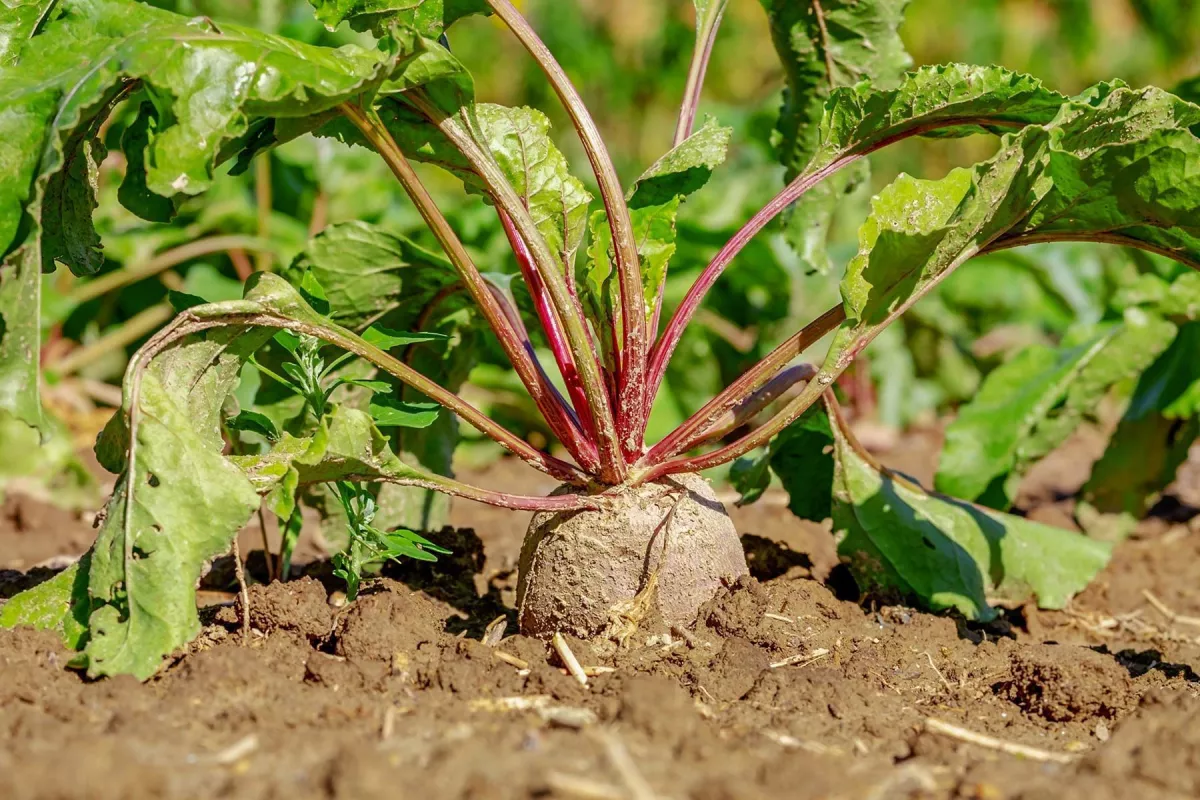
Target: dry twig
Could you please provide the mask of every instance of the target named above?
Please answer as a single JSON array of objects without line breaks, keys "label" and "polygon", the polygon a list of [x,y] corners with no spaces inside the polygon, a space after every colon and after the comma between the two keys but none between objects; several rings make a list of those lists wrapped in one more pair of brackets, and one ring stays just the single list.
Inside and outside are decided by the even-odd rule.
[{"label": "dry twig", "polygon": [[627,789],[630,800],[659,800],[658,796],[641,773],[632,756],[616,732],[610,729],[597,729],[596,734],[603,744],[610,762]]},{"label": "dry twig", "polygon": [[226,765],[234,764],[252,753],[259,747],[259,740],[257,734],[249,734],[228,747],[212,755],[211,759],[215,764]]},{"label": "dry twig", "polygon": [[555,793],[584,800],[625,800],[625,794],[617,787],[581,776],[570,775],[565,773],[549,772],[545,778],[547,786]]},{"label": "dry twig", "polygon": [[1172,624],[1178,624],[1196,627],[1200,627],[1200,617],[1191,616],[1178,614],[1169,607],[1153,593],[1147,589],[1143,589],[1142,594],[1149,603]]},{"label": "dry twig", "polygon": [[501,615],[491,621],[487,627],[482,638],[482,643],[488,646],[494,647],[502,641],[507,628],[507,619],[506,615]]},{"label": "dry twig", "polygon": [[240,548],[236,535],[231,546],[235,565],[235,574],[238,584],[242,608],[241,621],[241,642],[243,646],[249,644],[250,638],[250,605],[248,591],[243,562],[240,553]]},{"label": "dry twig", "polygon": [[570,674],[583,686],[587,687],[588,677],[579,662],[561,633],[555,633],[552,639],[552,645]]},{"label": "dry twig", "polygon": [[830,650],[826,648],[820,648],[809,653],[798,654],[770,664],[769,667],[775,669],[787,666],[796,665],[803,667],[808,665],[830,654]]},{"label": "dry twig", "polygon": [[583,667],[584,674],[588,677],[594,677],[603,674],[609,674],[614,673],[618,670],[613,667],[596,665],[598,666],[589,666]]},{"label": "dry twig", "polygon": [[499,660],[509,664],[515,667],[519,670],[528,670],[530,666],[528,662],[516,656],[504,651],[498,650],[493,650],[493,657]]},{"label": "dry twig", "polygon": [[929,664],[948,692],[953,694],[953,688],[935,664],[929,651],[925,651],[923,654],[927,659]]},{"label": "dry twig", "polygon": [[395,726],[396,712],[395,706],[390,705],[385,708],[381,729],[381,739],[386,741],[393,735]]},{"label": "dry twig", "polygon": [[967,743],[1036,761],[1061,764],[1071,764],[1076,758],[1072,755],[1052,752],[1033,747],[1007,741],[968,730],[930,717],[924,721],[925,729],[929,732],[946,736]]}]

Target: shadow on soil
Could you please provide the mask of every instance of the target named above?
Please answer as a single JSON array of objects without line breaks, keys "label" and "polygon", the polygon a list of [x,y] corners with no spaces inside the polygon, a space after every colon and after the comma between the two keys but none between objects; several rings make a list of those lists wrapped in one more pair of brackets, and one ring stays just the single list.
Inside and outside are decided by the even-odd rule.
[{"label": "shadow on soil", "polygon": [[1152,671],[1160,672],[1165,678],[1180,678],[1191,683],[1200,683],[1200,676],[1188,665],[1167,662],[1163,660],[1163,654],[1159,651],[1151,649],[1140,651],[1132,649],[1125,649],[1114,653],[1105,645],[1090,648],[1100,654],[1112,656],[1129,674],[1133,678],[1138,678]]}]

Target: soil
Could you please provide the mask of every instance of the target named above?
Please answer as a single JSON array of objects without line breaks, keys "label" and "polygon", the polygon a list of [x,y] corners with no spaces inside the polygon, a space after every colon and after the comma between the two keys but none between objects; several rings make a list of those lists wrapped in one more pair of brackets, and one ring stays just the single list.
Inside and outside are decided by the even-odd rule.
[{"label": "soil", "polygon": [[[145,685],[128,678],[89,682],[63,666],[69,657],[53,636],[28,630],[0,631],[0,797],[13,800],[180,798],[355,798],[573,798],[734,800],[743,798],[1024,800],[1197,797],[1200,783],[1200,528],[1190,525],[1200,487],[1200,464],[1191,463],[1157,512],[1117,549],[1110,567],[1064,612],[1016,609],[986,627],[906,608],[863,603],[837,561],[829,531],[794,519],[775,495],[734,513],[753,575],[721,589],[692,629],[656,627],[650,620],[619,650],[567,639],[590,676],[583,687],[542,641],[514,635],[515,565],[528,516],[460,504],[452,528],[433,536],[455,552],[435,565],[409,564],[388,571],[348,605],[322,560],[309,562],[298,581],[250,588],[249,635],[244,640],[228,563],[218,563],[206,579],[205,633]],[[89,521],[8,501],[0,515],[0,599],[44,578],[92,538]],[[1022,501],[1031,516],[1068,525],[1075,463],[1093,457],[1082,439],[1026,486]],[[882,460],[927,480],[938,440],[935,433],[906,437]],[[553,487],[506,461],[471,479],[536,493]],[[1036,748],[1031,757],[945,734],[948,725],[1013,746]],[[245,553],[260,541],[257,530],[242,539]]]}]

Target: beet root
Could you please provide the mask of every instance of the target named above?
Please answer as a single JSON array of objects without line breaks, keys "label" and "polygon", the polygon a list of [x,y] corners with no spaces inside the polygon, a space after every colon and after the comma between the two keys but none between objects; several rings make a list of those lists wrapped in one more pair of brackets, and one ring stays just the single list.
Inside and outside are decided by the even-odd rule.
[{"label": "beet root", "polygon": [[[719,587],[749,572],[736,528],[708,481],[697,475],[672,475],[660,482],[629,488],[620,496],[615,507],[599,511],[545,512],[534,515],[522,547],[517,594],[518,620],[523,634],[546,637],[558,631],[589,639],[608,629],[615,617],[639,604],[642,612],[656,609],[667,624],[689,626],[695,621],[699,607],[712,598]],[[556,494],[579,490],[572,487],[560,487]]]}]

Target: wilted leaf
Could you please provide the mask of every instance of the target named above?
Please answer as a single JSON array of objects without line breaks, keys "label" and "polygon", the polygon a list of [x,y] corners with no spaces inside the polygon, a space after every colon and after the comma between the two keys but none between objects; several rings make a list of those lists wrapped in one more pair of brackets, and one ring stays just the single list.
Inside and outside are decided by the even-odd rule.
[{"label": "wilted leaf", "polygon": [[[170,352],[171,358],[156,359],[126,392],[132,413],[132,460],[119,479],[92,552],[88,588],[92,601],[87,650],[89,675],[128,674],[146,679],[157,670],[163,657],[190,641],[199,631],[195,585],[204,564],[227,550],[231,541],[259,505],[258,497],[249,480],[221,454],[223,445],[217,418],[226,396],[233,390],[242,362],[271,335],[229,328],[185,339]],[[124,425],[110,426],[110,438],[129,429]]]}]

